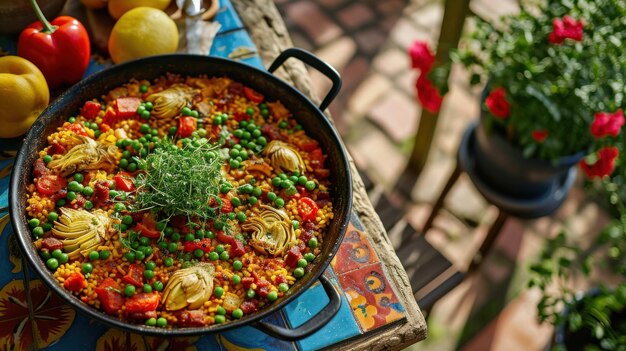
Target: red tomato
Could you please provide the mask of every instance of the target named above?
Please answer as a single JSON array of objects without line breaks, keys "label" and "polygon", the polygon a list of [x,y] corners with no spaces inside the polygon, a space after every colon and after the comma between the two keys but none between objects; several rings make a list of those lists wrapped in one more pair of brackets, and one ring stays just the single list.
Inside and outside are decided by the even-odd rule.
[{"label": "red tomato", "polygon": [[232,245],[235,241],[236,239],[232,236],[225,234],[222,230],[218,231],[216,237],[219,242],[226,244],[230,244]]},{"label": "red tomato", "polygon": [[105,114],[103,118],[103,123],[109,125],[114,125],[117,120],[117,115],[115,111],[112,107],[107,107]]},{"label": "red tomato", "polygon": [[299,199],[297,205],[298,213],[302,221],[311,221],[315,219],[318,211],[319,210],[318,206],[315,201],[308,197],[304,197]]},{"label": "red tomato", "polygon": [[142,235],[148,238],[155,239],[161,237],[161,233],[156,227],[156,221],[152,217],[148,215],[144,215],[141,220],[141,222],[136,224],[134,228],[137,231]]},{"label": "red tomato", "polygon": [[136,97],[123,97],[115,99],[114,104],[116,114],[118,118],[122,119],[134,117],[141,103],[140,99]]},{"label": "red tomato", "polygon": [[188,241],[183,243],[185,253],[186,252],[192,252],[196,250],[197,249],[199,249],[206,253],[206,252],[210,252],[212,248],[211,243],[211,239],[206,238],[198,241]]},{"label": "red tomato", "polygon": [[123,283],[131,284],[137,287],[143,287],[143,273],[144,269],[139,265],[135,264],[131,264],[127,273],[122,279]]},{"label": "red tomato", "polygon": [[229,249],[229,255],[232,259],[232,257],[237,257],[242,256],[246,253],[245,252],[244,244],[240,241],[234,238]]},{"label": "red tomato", "polygon": [[115,314],[121,309],[124,304],[125,300],[120,290],[119,284],[112,278],[108,277],[109,278],[104,279],[100,284],[95,290],[102,307],[107,314]]},{"label": "red tomato", "polygon": [[299,140],[295,142],[303,151],[310,152],[318,148],[319,148],[319,143],[315,140],[305,136],[301,136]]},{"label": "red tomato", "polygon": [[126,300],[125,307],[126,313],[133,313],[154,311],[157,308],[160,298],[159,294],[155,292],[151,293],[142,293],[136,294]]},{"label": "red tomato", "polygon": [[250,88],[246,87],[243,88],[243,89],[245,97],[255,103],[260,103],[264,100],[264,96],[261,94]]},{"label": "red tomato", "polygon": [[75,273],[70,274],[68,278],[64,281],[64,287],[69,290],[73,292],[78,292],[80,291],[87,286],[87,284],[84,277],[81,273],[77,272],[73,272]]},{"label": "red tomato", "polygon": [[133,183],[133,178],[129,173],[123,172],[119,172],[113,177],[113,181],[114,179],[116,185],[116,189],[121,190],[126,192],[130,192],[135,190],[134,181]]},{"label": "red tomato", "polygon": [[229,213],[233,211],[233,207],[230,201],[230,200],[226,195],[220,194],[220,198],[222,199],[221,213]]},{"label": "red tomato", "polygon": [[94,119],[101,110],[101,104],[97,102],[91,101],[87,101],[82,108],[80,114],[86,118],[89,119]]},{"label": "red tomato", "polygon": [[311,166],[314,170],[316,169],[323,168],[324,162],[324,156],[322,151],[321,148],[316,148],[309,153],[310,164]]},{"label": "red tomato", "polygon": [[178,121],[177,134],[181,137],[185,138],[191,136],[192,132],[196,130],[197,128],[197,121],[194,117],[188,116],[183,116],[178,119]]},{"label": "red tomato", "polygon": [[48,195],[52,195],[56,193],[67,186],[67,182],[62,176],[50,174],[46,174],[39,178],[36,184],[37,189],[41,194]]},{"label": "red tomato", "polygon": [[86,136],[88,135],[86,131],[82,125],[78,123],[72,123],[63,128],[65,128],[65,129],[73,132],[78,135]]},{"label": "red tomato", "polygon": [[298,264],[298,260],[302,258],[303,257],[300,251],[300,250],[299,246],[294,246],[289,249],[285,262],[286,265],[292,268],[296,268]]}]

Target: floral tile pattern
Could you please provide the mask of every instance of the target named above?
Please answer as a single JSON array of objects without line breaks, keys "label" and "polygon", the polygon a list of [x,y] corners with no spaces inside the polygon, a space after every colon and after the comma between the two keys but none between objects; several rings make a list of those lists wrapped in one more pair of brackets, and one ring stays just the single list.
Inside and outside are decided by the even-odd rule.
[{"label": "floral tile pattern", "polygon": [[358,223],[358,219],[353,216],[345,234],[344,239],[336,255],[332,261],[331,266],[338,275],[352,271],[366,265],[374,264],[379,262],[379,258],[369,242],[364,232],[356,227],[354,223]]}]

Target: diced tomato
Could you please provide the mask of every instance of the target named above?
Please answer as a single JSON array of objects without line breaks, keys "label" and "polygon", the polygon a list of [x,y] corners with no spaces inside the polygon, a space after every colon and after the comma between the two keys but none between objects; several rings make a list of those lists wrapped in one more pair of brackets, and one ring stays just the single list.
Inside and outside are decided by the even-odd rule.
[{"label": "diced tomato", "polygon": [[41,177],[49,172],[49,170],[46,165],[42,158],[38,158],[35,162],[33,166],[33,176],[37,178]]},{"label": "diced tomato", "polygon": [[242,286],[246,289],[250,288],[250,286],[254,283],[255,279],[252,277],[243,277],[241,280],[241,282]]},{"label": "diced tomato", "polygon": [[125,305],[125,309],[126,313],[134,313],[154,311],[157,307],[160,299],[159,293],[153,292],[151,293],[138,293],[127,299]]},{"label": "diced tomato", "polygon": [[65,128],[65,129],[73,132],[78,135],[86,136],[88,135],[86,131],[82,125],[78,123],[72,123],[63,128]]},{"label": "diced tomato", "polygon": [[314,237],[314,232],[310,230],[306,230],[306,229],[302,231],[301,232],[299,238],[302,243],[304,243],[305,247],[308,246],[308,243],[310,239]]},{"label": "diced tomato", "polygon": [[264,298],[268,296],[270,283],[266,280],[265,279],[261,279],[256,283],[257,285],[257,287],[256,292],[259,296]]},{"label": "diced tomato", "polygon": [[321,148],[316,148],[309,153],[310,164],[311,166],[314,170],[316,169],[323,168],[324,164],[324,156],[322,151]]},{"label": "diced tomato", "polygon": [[114,179],[116,185],[116,189],[121,190],[126,192],[130,192],[135,190],[135,186],[133,180],[135,179],[129,173],[123,172],[119,172],[113,177],[113,181]]},{"label": "diced tomato", "polygon": [[302,258],[302,255],[298,246],[294,246],[289,249],[287,256],[285,260],[286,265],[292,268],[296,268],[298,263],[298,260]]},{"label": "diced tomato", "polygon": [[242,83],[236,82],[232,82],[228,87],[228,91],[233,94],[239,95],[243,93],[244,86]]},{"label": "diced tomato", "polygon": [[238,111],[234,113],[234,118],[235,120],[240,122],[244,120],[247,120],[251,117],[244,111]]},{"label": "diced tomato", "polygon": [[108,277],[109,278],[104,279],[100,284],[95,290],[102,307],[107,314],[115,314],[121,309],[124,304],[125,300],[120,290],[119,284],[112,278]]},{"label": "diced tomato", "polygon": [[42,248],[52,251],[56,249],[62,249],[63,247],[63,243],[59,240],[53,237],[49,237],[42,239],[41,246],[42,244]]},{"label": "diced tomato", "polygon": [[218,231],[216,237],[218,241],[224,244],[233,244],[236,239],[232,236],[225,234],[222,230]]},{"label": "diced tomato", "polygon": [[211,243],[211,239],[206,238],[198,241],[188,241],[183,243],[185,253],[186,252],[193,252],[197,249],[199,249],[206,253],[206,252],[210,252],[212,248]]},{"label": "diced tomato", "polygon": [[225,194],[220,194],[220,198],[222,199],[221,213],[229,213],[233,211],[233,207],[230,201]]},{"label": "diced tomato", "polygon": [[122,281],[128,284],[131,284],[137,287],[143,287],[143,273],[144,269],[140,265],[136,264],[131,264],[127,273],[123,278],[122,276]]},{"label": "diced tomato", "polygon": [[107,181],[96,181],[95,185],[94,186],[94,193],[92,196],[92,202],[94,202],[94,204],[101,204],[107,202],[109,199],[109,192],[110,190],[106,182]]},{"label": "diced tomato", "polygon": [[300,137],[298,141],[296,141],[297,146],[298,145],[300,149],[307,152],[311,152],[319,148],[319,143],[314,139],[307,137],[302,136],[304,137]]},{"label": "diced tomato", "polygon": [[73,292],[78,292],[80,291],[87,286],[87,284],[85,278],[82,274],[78,272],[74,272],[67,277],[63,284],[65,288]]},{"label": "diced tomato", "polygon": [[266,124],[261,127],[263,134],[267,136],[269,140],[283,140],[284,138],[280,133],[280,132],[277,126],[270,124]]},{"label": "diced tomato", "polygon": [[116,122],[118,118],[116,113],[114,109],[113,108],[109,106],[106,110],[103,119],[102,123],[109,125],[114,125]]},{"label": "diced tomato", "polygon": [[105,123],[101,123],[99,126],[99,130],[103,133],[108,132],[108,131],[112,129],[111,128],[108,124]]},{"label": "diced tomato", "polygon": [[48,156],[49,155],[62,154],[66,151],[66,148],[56,142],[55,142],[51,144],[47,151]]},{"label": "diced tomato", "polygon": [[101,110],[101,104],[97,102],[91,101],[87,101],[82,108],[80,114],[86,118],[89,119],[94,119]]},{"label": "diced tomato", "polygon": [[298,200],[297,206],[298,213],[302,221],[311,221],[315,219],[318,211],[319,210],[318,206],[315,201],[308,197],[303,197]]},{"label": "diced tomato", "polygon": [[196,118],[189,116],[182,116],[178,118],[177,129],[177,135],[183,138],[188,137],[197,129],[197,122]]},{"label": "diced tomato", "polygon": [[199,327],[205,325],[204,319],[205,315],[203,309],[198,309],[200,310],[183,311],[178,314],[177,325],[183,327]]},{"label": "diced tomato", "polygon": [[155,239],[161,237],[161,233],[156,227],[156,221],[149,215],[144,215],[141,220],[141,222],[136,224],[134,228],[137,231],[142,235],[148,238]]},{"label": "diced tomato", "polygon": [[67,181],[62,176],[50,174],[46,174],[39,178],[36,184],[37,189],[41,194],[48,195],[52,195],[56,193],[67,186]]},{"label": "diced tomato", "polygon": [[141,99],[137,97],[122,97],[115,99],[114,103],[113,103],[117,117],[117,118],[122,119],[130,118],[135,116],[136,112],[139,107],[141,103]]},{"label": "diced tomato", "polygon": [[240,240],[234,239],[229,249],[229,256],[232,257],[237,257],[242,256],[246,253],[244,245]]},{"label": "diced tomato", "polygon": [[243,91],[246,98],[256,103],[260,103],[264,100],[264,96],[256,91],[250,88],[244,86]]},{"label": "diced tomato", "polygon": [[258,311],[259,307],[259,301],[256,299],[251,299],[243,302],[240,306],[240,307],[246,316],[247,315],[255,312]]}]

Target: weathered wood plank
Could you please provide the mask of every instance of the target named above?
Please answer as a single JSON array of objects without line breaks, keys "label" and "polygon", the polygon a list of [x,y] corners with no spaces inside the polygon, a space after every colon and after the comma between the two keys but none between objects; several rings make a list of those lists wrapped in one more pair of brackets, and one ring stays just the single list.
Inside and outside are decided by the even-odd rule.
[{"label": "weathered wood plank", "polygon": [[[365,188],[353,161],[350,157],[354,193],[353,207],[364,225],[371,239],[380,258],[398,289],[399,297],[407,310],[407,321],[390,327],[379,333],[355,340],[343,345],[338,349],[345,350],[398,350],[426,338],[426,324],[423,316],[414,298],[408,278],[396,254],[379,218],[367,196]],[[293,45],[281,16],[274,4],[271,0],[233,0],[234,5],[257,47],[266,66],[268,66],[281,51]],[[288,60],[284,66],[276,74],[288,81],[314,101],[319,101],[315,95],[306,68],[299,60]]]}]

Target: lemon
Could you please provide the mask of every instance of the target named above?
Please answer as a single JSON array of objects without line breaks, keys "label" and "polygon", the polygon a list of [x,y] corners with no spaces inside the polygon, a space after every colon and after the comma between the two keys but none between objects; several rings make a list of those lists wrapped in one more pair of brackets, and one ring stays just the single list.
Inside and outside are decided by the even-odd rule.
[{"label": "lemon", "polygon": [[138,7],[127,12],[117,21],[113,28],[109,39],[108,46],[109,52],[113,62],[118,63],[142,57],[163,54],[173,53],[177,51],[179,37],[178,30],[173,20],[162,11],[153,8],[145,7]]},{"label": "lemon", "polygon": [[161,10],[165,10],[170,4],[171,0],[108,0],[108,10],[111,16],[118,20],[124,13],[134,8],[141,7],[150,7],[155,8]]}]

